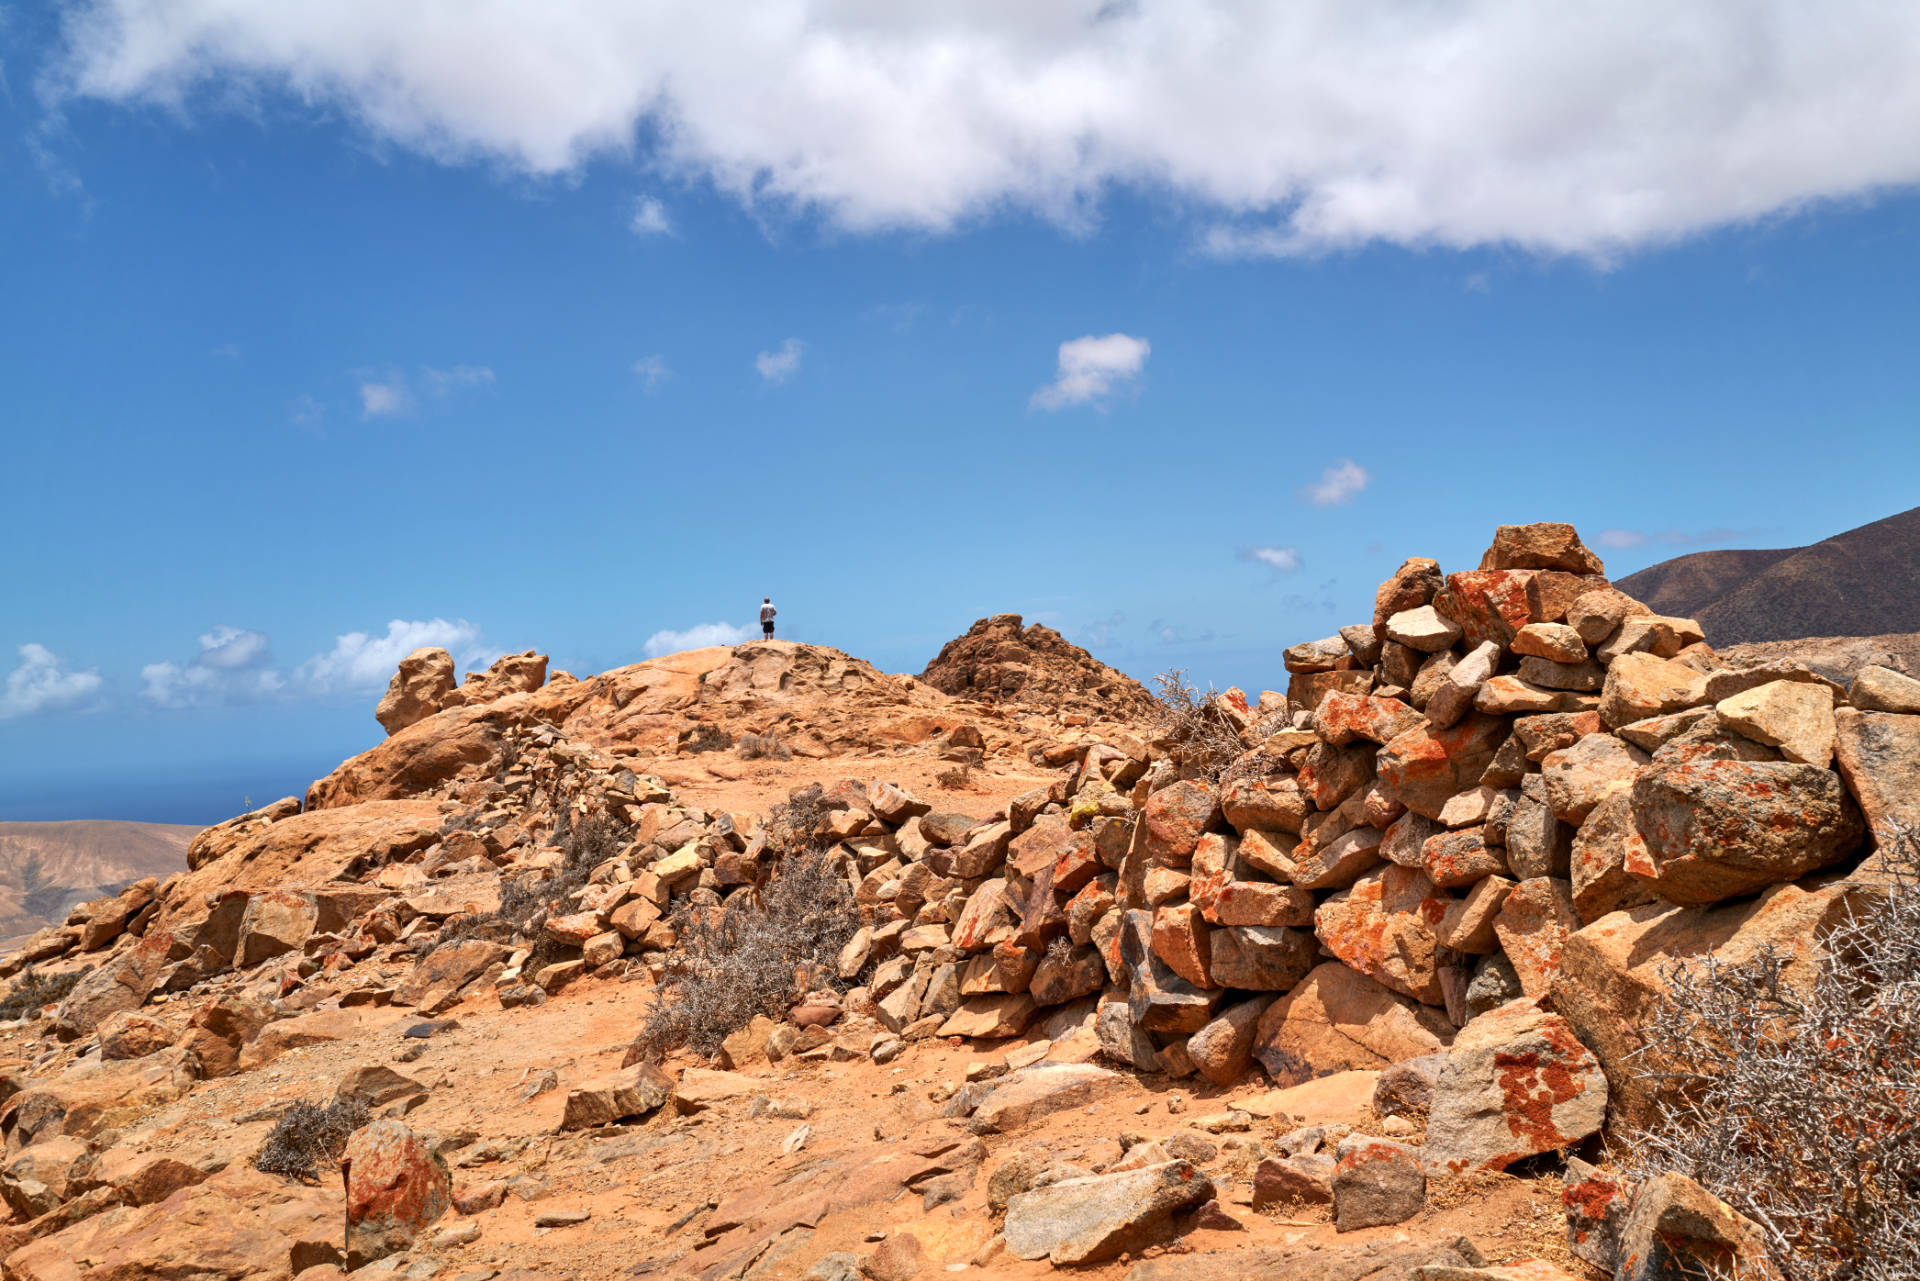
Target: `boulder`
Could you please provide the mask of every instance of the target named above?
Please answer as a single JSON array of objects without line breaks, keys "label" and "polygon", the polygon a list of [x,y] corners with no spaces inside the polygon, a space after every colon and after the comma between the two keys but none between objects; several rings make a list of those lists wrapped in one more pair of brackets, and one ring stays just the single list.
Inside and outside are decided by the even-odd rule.
[{"label": "boulder", "polygon": [[1482,688],[1496,675],[1501,655],[1500,647],[1494,641],[1486,641],[1455,663],[1426,697],[1423,710],[1429,722],[1437,728],[1449,728],[1471,711]]},{"label": "boulder", "polygon": [[1902,714],[1920,714],[1920,680],[1883,666],[1871,665],[1862,668],[1849,687],[1849,701],[1853,709],[1862,712],[1876,712]]},{"label": "boulder", "polygon": [[1376,637],[1385,639],[1389,620],[1396,614],[1428,604],[1444,584],[1438,562],[1425,557],[1413,557],[1408,559],[1377,589],[1372,622]]},{"label": "boulder", "polygon": [[1783,980],[1802,991],[1811,980],[1821,938],[1850,911],[1850,898],[1860,887],[1838,882],[1810,892],[1793,885],[1776,886],[1756,900],[1702,908],[1650,904],[1607,915],[1568,936],[1551,987],[1551,1003],[1607,1071],[1615,1124],[1639,1125],[1652,1122],[1656,1084],[1635,1056],[1644,1046],[1641,1034],[1666,986],[1664,971],[1673,962],[1713,954],[1722,964],[1737,965],[1752,960],[1763,946],[1771,946],[1784,955]]},{"label": "boulder", "polygon": [[1502,875],[1509,871],[1504,849],[1487,843],[1484,825],[1435,834],[1425,842],[1422,852],[1422,869],[1433,884],[1441,889],[1457,889],[1471,886],[1489,877]]},{"label": "boulder", "polygon": [[1575,911],[1582,922],[1593,922],[1608,913],[1652,901],[1658,897],[1647,884],[1627,871],[1625,859],[1628,842],[1635,838],[1631,794],[1624,788],[1607,795],[1587,817],[1573,837],[1569,865],[1572,899]]},{"label": "boulder", "polygon": [[375,712],[377,722],[391,735],[437,712],[455,687],[455,664],[449,652],[442,648],[428,647],[415,650],[402,660]]},{"label": "boulder", "polygon": [[346,1177],[346,1236],[349,1266],[355,1268],[411,1247],[415,1240],[452,1206],[452,1182],[445,1164],[404,1124],[396,1120],[378,1120],[351,1135],[340,1161]]},{"label": "boulder", "polygon": [[1537,877],[1518,882],[1502,902],[1494,921],[1494,931],[1502,952],[1509,958],[1526,996],[1545,996],[1560,966],[1565,942],[1570,933],[1582,926],[1571,898],[1570,883],[1559,878]]},{"label": "boulder", "polygon": [[1150,857],[1167,862],[1183,864],[1190,860],[1201,835],[1214,826],[1222,816],[1219,799],[1212,787],[1204,782],[1187,779],[1162,789],[1149,797],[1141,812],[1145,853]]},{"label": "boulder", "polygon": [[1435,608],[1460,625],[1470,646],[1491,640],[1506,648],[1521,627],[1541,619],[1529,589],[1535,571],[1524,570],[1481,570],[1448,574],[1445,587],[1435,598]]},{"label": "boulder", "polygon": [[1263,1158],[1254,1171],[1252,1204],[1256,1210],[1292,1204],[1331,1204],[1334,1198],[1333,1183],[1336,1161],[1331,1155],[1314,1153],[1294,1156]]},{"label": "boulder", "polygon": [[1888,842],[1895,824],[1920,830],[1920,715],[1869,712],[1843,707],[1836,715],[1836,752],[1838,769],[1859,806],[1876,842]]},{"label": "boulder", "polygon": [[1610,1274],[1618,1263],[1620,1231],[1631,1202],[1631,1194],[1620,1177],[1603,1171],[1576,1156],[1568,1156],[1563,1177],[1562,1204],[1565,1212],[1568,1248],[1576,1257]]},{"label": "boulder", "polygon": [[1430,1005],[1445,1004],[1439,976],[1439,945],[1435,932],[1447,910],[1450,901],[1421,870],[1387,864],[1361,877],[1351,889],[1332,895],[1315,912],[1315,932],[1324,947],[1351,968],[1400,993]]},{"label": "boulder", "polygon": [[1541,522],[1525,525],[1503,525],[1498,527],[1492,543],[1479,565],[1484,570],[1527,569],[1564,571],[1585,575],[1599,575],[1605,572],[1601,559],[1585,546],[1572,525],[1558,522]]},{"label": "boulder", "polygon": [[1252,991],[1283,992],[1291,990],[1317,963],[1316,937],[1308,930],[1288,927],[1247,925],[1218,928],[1210,933],[1210,976],[1222,987]]},{"label": "boulder", "polygon": [[1423,653],[1443,652],[1453,646],[1463,635],[1462,628],[1452,620],[1441,615],[1430,605],[1424,605],[1392,615],[1385,623],[1385,638]]},{"label": "boulder", "polygon": [[658,1067],[650,1063],[641,1063],[580,1081],[569,1089],[559,1128],[562,1132],[599,1127],[650,1114],[665,1104],[674,1092],[673,1082]]},{"label": "boulder", "polygon": [[1317,965],[1297,986],[1266,1010],[1255,1029],[1254,1054],[1278,1087],[1295,1086],[1322,1073],[1353,1069],[1378,1069],[1399,1061],[1437,1052],[1452,1041],[1453,1031],[1441,1012],[1421,1005],[1334,961]]},{"label": "boulder", "polygon": [[1450,728],[1417,727],[1397,736],[1379,750],[1377,770],[1382,790],[1413,812],[1436,821],[1450,797],[1477,784],[1508,732],[1508,723],[1500,718],[1476,713]]},{"label": "boulder", "polygon": [[278,955],[300,950],[315,931],[319,913],[318,904],[311,895],[277,890],[255,893],[248,902],[239,929],[235,966],[247,968]]},{"label": "boulder", "polygon": [[1314,806],[1294,775],[1237,778],[1227,784],[1221,794],[1223,813],[1228,823],[1241,833],[1254,829],[1275,830],[1298,834],[1307,817],[1314,812]]},{"label": "boulder", "polygon": [[1336,1230],[1342,1232],[1398,1224],[1419,1214],[1426,1206],[1426,1181],[1418,1148],[1380,1138],[1354,1134],[1340,1140],[1332,1187]]},{"label": "boulder", "polygon": [[1620,1229],[1615,1276],[1618,1281],[1662,1281],[1676,1277],[1769,1277],[1775,1274],[1761,1229],[1685,1175],[1669,1172],[1648,1180],[1637,1189]]},{"label": "boulder", "polygon": [[1393,1064],[1381,1070],[1375,1085],[1372,1108],[1378,1116],[1405,1115],[1424,1118],[1431,1109],[1439,1077],[1449,1058],[1448,1053],[1438,1052]]},{"label": "boulder", "polygon": [[1785,760],[1825,768],[1831,765],[1835,746],[1835,718],[1831,694],[1819,685],[1778,679],[1717,702],[1715,711],[1721,726],[1755,741],[1779,749]]},{"label": "boulder", "polygon": [[975,1135],[1009,1134],[1055,1112],[1080,1108],[1127,1087],[1127,1078],[1092,1064],[1043,1061],[1003,1076],[975,1108],[969,1127]]},{"label": "boulder", "polygon": [[143,1058],[169,1048],[177,1037],[175,1031],[157,1020],[129,1011],[123,1011],[104,1020],[97,1029],[102,1060],[118,1060]]},{"label": "boulder", "polygon": [[506,950],[498,944],[482,940],[465,940],[438,947],[421,959],[395,989],[394,1003],[403,1008],[430,1008],[453,996],[484,973],[493,964],[506,958]]},{"label": "boulder", "polygon": [[1030,994],[1020,992],[966,997],[939,1027],[937,1034],[944,1037],[953,1036],[984,1039],[1003,1039],[1019,1035],[1031,1019],[1037,1004]]},{"label": "boulder", "polygon": [[1209,1179],[1186,1160],[1177,1160],[1126,1172],[1067,1180],[1015,1195],[1008,1203],[1004,1229],[1007,1250],[1020,1259],[1047,1259],[1056,1266],[1100,1262],[1144,1247],[1171,1235],[1172,1215],[1214,1198],[1215,1190]]},{"label": "boulder", "polygon": [[1559,820],[1577,827],[1609,793],[1627,788],[1640,770],[1650,763],[1650,754],[1608,733],[1589,733],[1570,747],[1549,753],[1542,759],[1541,768],[1546,803]]},{"label": "boulder", "polygon": [[1861,815],[1835,773],[1818,767],[1798,763],[1707,759],[1648,769],[1635,780],[1630,790],[1634,834],[1625,845],[1625,868],[1670,902],[1700,904],[1755,892],[1772,884],[1794,880],[1856,850],[1865,831]]},{"label": "boulder", "polygon": [[1333,746],[1344,747],[1360,740],[1380,745],[1421,723],[1422,716],[1400,699],[1335,692],[1323,699],[1314,713],[1312,727],[1323,741]]},{"label": "boulder", "polygon": [[1251,1063],[1253,1044],[1259,1020],[1274,998],[1270,996],[1245,1000],[1224,1008],[1216,1017],[1191,1036],[1186,1043],[1187,1054],[1200,1074],[1216,1085],[1226,1086],[1237,1082]]},{"label": "boulder", "polygon": [[161,982],[177,939],[171,932],[151,929],[138,942],[99,965],[78,982],[55,1013],[54,1032],[64,1042],[92,1033],[103,1020],[116,1013],[138,1009]]},{"label": "boulder", "polygon": [[1610,728],[1682,711],[1700,704],[1705,698],[1706,678],[1689,667],[1643,652],[1622,654],[1609,666],[1599,709],[1602,720]]},{"label": "boulder", "polygon": [[1421,1157],[1430,1176],[1458,1175],[1476,1170],[1497,1170],[1532,1155],[1569,1148],[1600,1130],[1606,1118],[1609,1082],[1597,1058],[1582,1044],[1566,1017],[1544,1011],[1531,999],[1512,1002],[1471,1021],[1456,1037],[1435,1085]]}]

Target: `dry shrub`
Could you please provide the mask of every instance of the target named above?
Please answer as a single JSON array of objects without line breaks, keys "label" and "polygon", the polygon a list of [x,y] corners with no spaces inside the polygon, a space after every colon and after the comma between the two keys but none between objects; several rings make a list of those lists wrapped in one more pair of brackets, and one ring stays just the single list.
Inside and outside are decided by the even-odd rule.
[{"label": "dry shrub", "polygon": [[945,790],[954,791],[966,790],[970,787],[972,780],[972,767],[965,762],[936,772],[934,779],[935,785]]},{"label": "dry shrub", "polygon": [[791,759],[792,753],[775,733],[770,732],[765,734],[750,733],[740,737],[737,743],[738,755],[744,760],[767,759],[784,760]]},{"label": "dry shrub", "polygon": [[1215,782],[1244,751],[1238,732],[1212,705],[1218,693],[1210,686],[1204,694],[1187,680],[1185,669],[1174,668],[1153,677],[1160,703],[1156,709],[1157,735],[1167,743],[1169,756],[1181,776]]},{"label": "dry shrub", "polygon": [[679,942],[666,958],[666,971],[634,1045],[655,1060],[682,1045],[702,1055],[713,1055],[726,1037],[760,1015],[781,1018],[794,998],[795,969],[802,965],[833,971],[839,953],[858,928],[858,913],[851,888],[826,854],[810,853],[783,861],[775,877],[757,893],[736,893],[717,909],[682,908],[673,918]]},{"label": "dry shrub", "polygon": [[0,1018],[12,1020],[31,1017],[38,1014],[42,1008],[62,1002],[89,971],[89,967],[48,976],[30,967],[20,972],[0,1003]]},{"label": "dry shrub", "polygon": [[344,1099],[324,1106],[301,1100],[291,1105],[273,1127],[252,1164],[264,1173],[281,1174],[307,1183],[316,1179],[321,1165],[336,1165],[351,1135],[372,1119],[368,1107],[358,1099]]},{"label": "dry shrub", "polygon": [[1898,828],[1880,849],[1886,873],[1864,889],[1848,916],[1824,941],[1810,988],[1796,988],[1781,979],[1787,958],[1769,948],[1745,965],[1720,965],[1710,957],[1674,966],[1668,991],[1646,1029],[1640,1067],[1665,1086],[1656,1123],[1630,1138],[1633,1173],[1645,1177],[1673,1170],[1694,1179],[1759,1225],[1782,1276],[1792,1281],[1892,1281],[1920,1276],[1920,836]]},{"label": "dry shrub", "polygon": [[698,754],[729,749],[734,746],[734,738],[729,732],[714,724],[702,722],[695,726],[682,737],[681,746],[687,754]]},{"label": "dry shrub", "polygon": [[814,834],[829,812],[825,800],[825,789],[817,783],[790,792],[787,801],[774,807],[768,814],[766,825],[767,843],[772,851],[782,856],[795,856],[814,851],[821,847],[821,841]]},{"label": "dry shrub", "polygon": [[435,935],[434,948],[465,939],[479,938],[508,943],[517,934],[536,940],[533,962],[544,963],[557,959],[557,945],[546,939],[542,929],[549,916],[571,910],[571,896],[587,884],[594,868],[616,857],[629,843],[631,830],[596,812],[574,819],[568,809],[562,809],[554,840],[565,855],[564,861],[554,868],[511,873],[501,878],[501,907],[495,914],[472,913],[450,918]]}]

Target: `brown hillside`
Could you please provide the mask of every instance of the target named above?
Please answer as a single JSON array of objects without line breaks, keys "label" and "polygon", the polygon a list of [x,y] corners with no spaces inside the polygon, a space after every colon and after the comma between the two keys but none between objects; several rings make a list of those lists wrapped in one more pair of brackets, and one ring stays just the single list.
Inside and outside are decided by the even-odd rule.
[{"label": "brown hillside", "polygon": [[0,822],[0,940],[28,934],[62,918],[73,904],[149,876],[164,878],[185,868],[186,847],[199,827],[123,821]]},{"label": "brown hillside", "polygon": [[1663,614],[1691,616],[1700,622],[1710,643],[1720,646],[1814,636],[1872,636],[1920,631],[1920,507],[1796,549],[1703,552],[1677,558],[1621,579],[1618,586]]}]

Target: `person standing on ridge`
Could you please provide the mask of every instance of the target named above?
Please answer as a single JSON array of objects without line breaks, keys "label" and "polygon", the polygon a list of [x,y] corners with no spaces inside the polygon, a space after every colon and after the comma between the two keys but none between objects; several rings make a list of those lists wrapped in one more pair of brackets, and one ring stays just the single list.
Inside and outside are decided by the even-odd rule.
[{"label": "person standing on ridge", "polygon": [[773,638],[775,630],[774,620],[777,612],[769,597],[763,599],[763,604],[760,609],[759,619],[763,629],[764,639],[769,640]]}]

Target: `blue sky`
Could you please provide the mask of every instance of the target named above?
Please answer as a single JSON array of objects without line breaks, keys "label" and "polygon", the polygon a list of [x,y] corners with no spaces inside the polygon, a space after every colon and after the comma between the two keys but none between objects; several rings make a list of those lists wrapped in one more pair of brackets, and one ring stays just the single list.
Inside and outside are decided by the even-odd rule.
[{"label": "blue sky", "polygon": [[[1868,6],[1851,32],[1798,32],[1794,5],[1620,7],[1547,31],[1509,5],[1462,4],[1434,31],[1397,5],[1325,7],[1319,23],[1234,32],[1269,63],[1161,38],[1162,7],[982,8],[969,24],[854,4],[743,8],[738,40],[679,6],[444,7],[343,4],[320,26],[278,4],[106,1],[0,8],[0,373],[6,577],[0,596],[0,818],[131,817],[203,822],[294,789],[381,735],[370,712],[398,654],[437,641],[469,660],[534,646],[577,674],[635,661],[702,627],[746,627],[771,593],[783,632],[913,672],[978,616],[1018,610],[1142,678],[1171,666],[1254,690],[1284,682],[1280,649],[1368,615],[1374,585],[1408,554],[1467,567],[1500,522],[1573,520],[1620,574],[1692,549],[1802,544],[1920,503],[1914,298],[1920,295],[1916,41],[1910,19]],[[1449,40],[1483,75],[1419,79],[1431,40]],[[1651,73],[1686,63],[1684,87]]]}]

